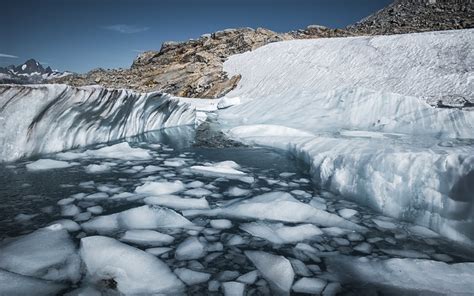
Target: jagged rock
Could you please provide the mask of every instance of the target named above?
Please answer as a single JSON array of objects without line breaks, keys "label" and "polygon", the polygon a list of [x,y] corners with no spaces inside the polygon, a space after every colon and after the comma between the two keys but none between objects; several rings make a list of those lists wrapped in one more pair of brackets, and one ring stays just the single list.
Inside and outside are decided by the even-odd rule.
[{"label": "jagged rock", "polygon": [[164,42],[159,51],[148,51],[141,54],[135,59],[130,69],[102,70],[95,70],[83,75],[76,75],[59,79],[55,82],[64,83],[79,86],[93,84],[100,84],[107,87],[116,88],[129,88],[141,91],[150,91],[157,90],[179,96],[214,98],[221,97],[234,88],[240,80],[240,75],[229,77],[223,70],[223,63],[229,56],[253,50],[268,43],[299,38],[307,38],[341,36],[348,36],[343,30],[334,30],[319,26],[310,26],[307,30],[297,33],[288,33],[280,34],[264,28],[253,29],[249,28],[228,29],[209,34],[204,34],[198,39],[193,39],[186,42],[176,42],[172,41]]},{"label": "jagged rock", "polygon": [[470,0],[397,0],[385,8],[347,28],[351,32],[355,34],[380,35],[420,32],[472,28],[474,27],[474,1]]}]

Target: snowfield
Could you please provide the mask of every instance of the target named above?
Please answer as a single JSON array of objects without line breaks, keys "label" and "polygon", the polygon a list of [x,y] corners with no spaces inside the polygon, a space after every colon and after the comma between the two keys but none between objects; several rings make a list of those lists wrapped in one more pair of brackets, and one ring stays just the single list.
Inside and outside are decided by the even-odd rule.
[{"label": "snowfield", "polygon": [[309,164],[313,178],[318,185],[394,217],[415,222],[428,227],[451,239],[469,244],[474,242],[474,112],[469,110],[433,108],[425,100],[457,96],[472,98],[474,94],[474,30],[453,31],[386,36],[285,41],[268,45],[251,52],[233,56],[224,64],[224,68],[230,75],[241,74],[242,78],[238,86],[227,97],[239,97],[243,104],[219,111],[219,119],[233,137],[249,142],[288,150]]}]

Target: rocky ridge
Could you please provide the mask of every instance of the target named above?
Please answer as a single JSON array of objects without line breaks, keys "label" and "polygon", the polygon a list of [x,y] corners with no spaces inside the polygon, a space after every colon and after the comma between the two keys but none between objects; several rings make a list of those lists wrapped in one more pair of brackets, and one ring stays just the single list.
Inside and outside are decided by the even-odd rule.
[{"label": "rocky ridge", "polygon": [[266,44],[285,40],[343,36],[351,36],[349,32],[342,30],[335,30],[320,26],[310,26],[305,29],[287,33],[277,33],[267,29],[259,28],[254,30],[250,28],[229,29],[209,34],[204,34],[200,38],[183,42],[165,42],[159,51],[148,51],[141,54],[134,60],[130,69],[119,69],[109,70],[97,69],[82,75],[74,75],[56,80],[56,82],[79,86],[97,84],[112,88],[128,88],[143,92],[157,90],[179,96],[187,97],[216,98],[224,95],[235,87],[241,78],[237,76],[229,77],[223,70],[223,63],[229,56],[253,50]]},{"label": "rocky ridge", "polygon": [[474,0],[396,0],[385,8],[367,17],[346,29],[355,34],[360,35],[385,35],[420,32],[474,28]]},{"label": "rocky ridge", "polygon": [[474,27],[473,0],[396,0],[394,3],[355,24],[344,29],[331,29],[313,24],[305,29],[284,33],[277,33],[267,29],[259,28],[255,30],[250,28],[229,29],[209,34],[205,34],[198,38],[183,42],[165,42],[159,51],[148,51],[141,54],[134,60],[131,68],[110,70],[96,69],[84,74],[77,74],[52,80],[55,82],[79,86],[97,84],[111,88],[126,88],[142,92],[147,92],[156,90],[169,93],[173,95],[187,97],[214,98],[222,97],[236,86],[240,79],[238,75],[230,77],[223,70],[223,63],[229,56],[249,51],[273,42],[296,39],[322,38],[405,33],[470,28]]}]

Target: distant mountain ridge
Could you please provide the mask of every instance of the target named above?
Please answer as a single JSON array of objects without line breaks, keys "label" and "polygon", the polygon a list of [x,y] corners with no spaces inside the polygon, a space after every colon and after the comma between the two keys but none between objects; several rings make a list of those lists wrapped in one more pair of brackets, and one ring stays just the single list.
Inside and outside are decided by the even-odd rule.
[{"label": "distant mountain ridge", "polygon": [[54,78],[58,78],[66,76],[72,74],[68,72],[62,72],[52,69],[48,65],[46,68],[39,62],[34,59],[30,59],[25,62],[17,66],[12,65],[5,67],[0,67],[0,83],[16,83],[20,84],[33,83],[42,83]]}]

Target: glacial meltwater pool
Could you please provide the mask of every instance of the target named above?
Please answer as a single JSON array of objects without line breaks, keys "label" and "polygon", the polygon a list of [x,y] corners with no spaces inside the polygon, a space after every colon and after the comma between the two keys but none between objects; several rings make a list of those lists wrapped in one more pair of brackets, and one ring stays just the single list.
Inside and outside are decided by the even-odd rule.
[{"label": "glacial meltwater pool", "polygon": [[474,254],[468,249],[448,241],[429,229],[394,220],[320,189],[312,182],[306,167],[285,153],[260,147],[248,147],[213,149],[193,147],[194,129],[187,127],[152,132],[117,143],[89,147],[0,165],[0,294],[33,295],[158,295],[275,295],[279,294],[366,295],[412,295],[435,288],[441,295],[457,289],[457,280],[462,281],[471,275],[463,272],[466,262],[474,262]]}]

